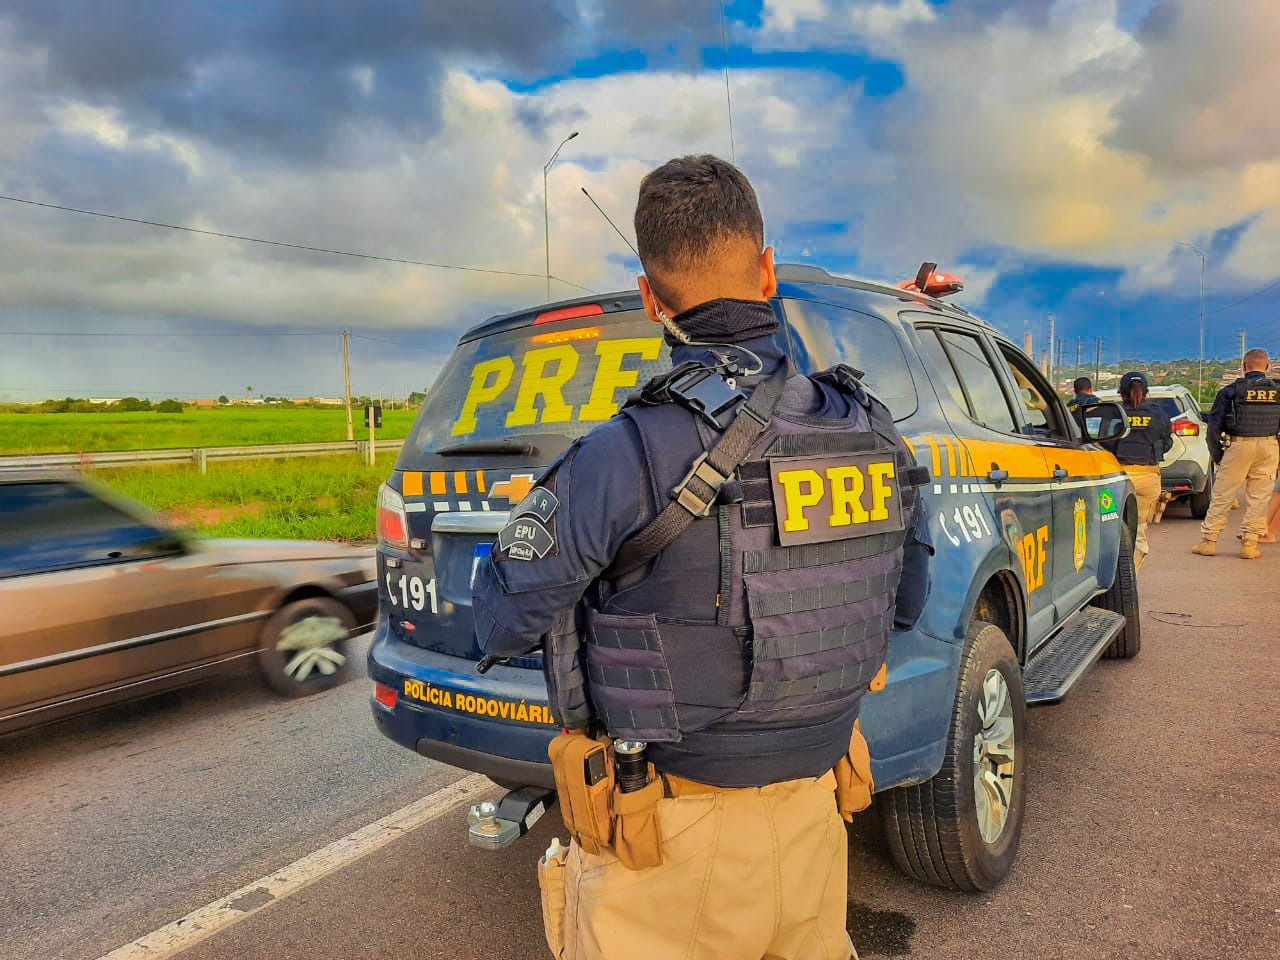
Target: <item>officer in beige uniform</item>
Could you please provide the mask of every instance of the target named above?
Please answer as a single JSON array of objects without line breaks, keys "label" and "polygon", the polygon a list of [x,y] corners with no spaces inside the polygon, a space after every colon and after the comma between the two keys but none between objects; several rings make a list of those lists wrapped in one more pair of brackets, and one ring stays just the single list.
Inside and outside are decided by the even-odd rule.
[{"label": "officer in beige uniform", "polygon": [[[1219,391],[1208,417],[1208,440],[1212,456],[1218,465],[1211,505],[1202,523],[1202,540],[1191,551],[1200,556],[1216,556],[1216,543],[1228,517],[1232,502],[1243,489],[1246,501],[1241,524],[1241,558],[1254,559],[1260,558],[1259,539],[1266,534],[1268,505],[1280,457],[1277,436],[1280,432],[1280,384],[1268,378],[1269,358],[1265,350],[1253,349],[1244,354],[1243,377]],[[1224,450],[1222,439],[1225,434],[1229,443]]]},{"label": "officer in beige uniform", "polygon": [[554,712],[567,730],[550,747],[561,812],[573,841],[567,849],[552,848],[538,866],[547,939],[556,958],[623,960],[848,960],[854,954],[846,929],[848,865],[845,819],[871,802],[869,752],[855,725],[863,693],[882,684],[889,632],[912,626],[928,595],[928,522],[915,497],[929,473],[916,465],[886,410],[845,366],[811,376],[794,375],[785,356],[785,339],[769,301],[777,284],[754,189],[737,168],[713,156],[671,160],[643,179],[635,214],[644,311],[667,329],[674,370],[646,385],[637,402],[572,445],[521,505],[475,581],[473,608],[479,645],[487,656],[512,656],[542,644]]}]

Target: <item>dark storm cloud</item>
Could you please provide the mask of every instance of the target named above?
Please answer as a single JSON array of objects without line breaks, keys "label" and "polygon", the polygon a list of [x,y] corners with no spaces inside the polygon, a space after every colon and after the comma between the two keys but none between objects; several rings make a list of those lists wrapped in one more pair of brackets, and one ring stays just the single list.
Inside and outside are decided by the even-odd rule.
[{"label": "dark storm cloud", "polygon": [[126,121],[193,136],[229,149],[298,160],[332,158],[332,147],[348,125],[370,122],[398,128],[416,140],[426,139],[434,128],[438,108],[437,87],[445,65],[458,59],[516,77],[535,77],[562,64],[568,54],[572,21],[565,3],[518,0],[470,0],[466,3],[389,0],[360,4],[337,0],[269,0],[262,2],[175,3],[170,0],[120,0],[116,2],[17,0],[0,17],[14,25],[19,41],[47,52],[49,86],[95,105],[117,107]]}]

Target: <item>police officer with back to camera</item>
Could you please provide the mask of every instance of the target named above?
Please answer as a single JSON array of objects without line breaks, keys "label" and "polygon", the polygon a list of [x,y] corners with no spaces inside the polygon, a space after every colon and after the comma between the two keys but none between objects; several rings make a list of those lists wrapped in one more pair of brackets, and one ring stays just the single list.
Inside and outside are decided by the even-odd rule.
[{"label": "police officer with back to camera", "polygon": [[1067,404],[1069,412],[1078,416],[1080,410],[1084,407],[1098,403],[1098,398],[1092,393],[1093,387],[1090,378],[1082,376],[1076,378],[1073,382],[1074,397]]},{"label": "police officer with back to camera", "polygon": [[846,929],[847,837],[841,819],[870,804],[872,785],[868,748],[855,724],[862,694],[883,687],[889,630],[912,627],[928,594],[929,537],[915,489],[928,479],[896,432],[891,416],[846,366],[804,377],[789,368],[770,298],[776,291],[774,264],[754,191],[739,169],[706,154],[671,160],[643,178],[635,214],[644,310],[665,328],[674,370],[652,381],[621,414],[574,443],[513,514],[475,584],[474,611],[479,644],[488,656],[520,655],[543,642],[553,709],[566,730],[550,747],[561,811],[574,842],[548,851],[538,868],[547,940],[557,958],[840,958],[854,955]]},{"label": "police officer with back to camera", "polygon": [[[1207,417],[1210,452],[1217,466],[1212,501],[1201,526],[1202,539],[1193,549],[1193,553],[1204,556],[1216,556],[1216,543],[1225,524],[1233,501],[1243,488],[1246,504],[1241,524],[1241,558],[1254,559],[1260,557],[1259,538],[1265,535],[1267,526],[1267,507],[1280,458],[1277,436],[1280,432],[1280,383],[1267,377],[1270,361],[1264,349],[1251,349],[1244,355],[1242,377],[1220,390]],[[1223,435],[1228,441],[1224,450]]]},{"label": "police officer with back to camera", "polygon": [[1149,400],[1149,382],[1143,373],[1135,371],[1122,375],[1119,387],[1123,407],[1130,428],[1127,435],[1117,440],[1106,441],[1101,444],[1113,453],[1133,483],[1137,502],[1137,529],[1134,550],[1135,569],[1140,568],[1149,551],[1147,532],[1148,523],[1152,521],[1161,495],[1161,474],[1159,465],[1173,445],[1171,422],[1163,410]]}]

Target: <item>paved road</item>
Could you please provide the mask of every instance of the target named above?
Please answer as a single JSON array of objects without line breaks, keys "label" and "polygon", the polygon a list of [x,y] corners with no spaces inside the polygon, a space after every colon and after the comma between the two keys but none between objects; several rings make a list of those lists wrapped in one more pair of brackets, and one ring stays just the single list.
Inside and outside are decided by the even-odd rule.
[{"label": "paved road", "polygon": [[[1248,627],[1258,616],[1274,622],[1280,547],[1269,547],[1260,562],[1191,557],[1197,525],[1172,513],[1151,535],[1155,552],[1143,572],[1144,648],[1136,661],[1101,663],[1060,707],[1032,712],[1030,727],[1030,801],[1020,857],[1007,883],[991,894],[972,896],[940,892],[900,877],[882,846],[873,815],[852,830],[850,928],[863,956],[1044,958],[1177,957],[1280,957],[1280,736],[1280,644],[1272,629]],[[244,677],[0,743],[0,873],[7,883],[0,907],[0,958],[94,958],[255,879],[459,776],[381,742],[365,720],[365,682],[299,703],[270,702]],[[487,855],[465,846],[462,811],[427,824],[183,953],[183,960],[398,957],[544,958],[531,863],[560,825],[554,814],[512,850]]]}]

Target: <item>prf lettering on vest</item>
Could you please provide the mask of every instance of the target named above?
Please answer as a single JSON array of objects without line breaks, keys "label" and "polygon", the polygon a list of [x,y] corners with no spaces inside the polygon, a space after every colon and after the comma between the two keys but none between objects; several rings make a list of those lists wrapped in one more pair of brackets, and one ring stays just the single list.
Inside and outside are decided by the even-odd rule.
[{"label": "prf lettering on vest", "polygon": [[896,463],[891,454],[873,453],[830,457],[770,459],[770,465],[779,540],[783,546],[844,539],[903,529]]},{"label": "prf lettering on vest", "polygon": [[1280,392],[1275,389],[1250,389],[1246,391],[1245,402],[1258,403],[1276,403]]},{"label": "prf lettering on vest", "polygon": [[1128,417],[1128,421],[1131,428],[1139,429],[1150,427],[1152,420],[1151,415],[1132,415]]},{"label": "prf lettering on vest", "polygon": [[514,393],[509,408],[498,406],[499,417],[505,411],[504,426],[509,427],[562,423],[573,421],[607,421],[619,411],[618,392],[637,386],[640,372],[634,361],[655,361],[662,350],[663,338],[621,338],[598,341],[594,350],[595,366],[587,401],[575,410],[565,399],[565,389],[574,378],[587,355],[571,344],[561,344],[528,350],[520,358],[518,378],[516,360],[510,356],[501,356],[478,363],[471,370],[469,385],[459,417],[451,429],[451,436],[467,436],[478,428],[480,410]]}]

